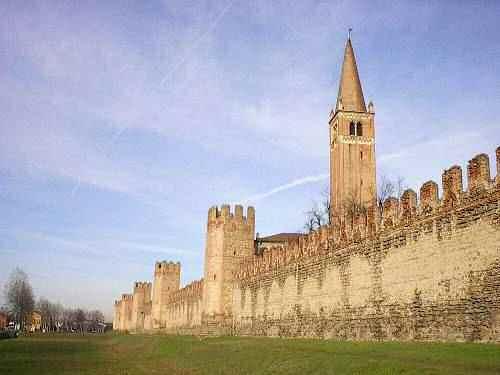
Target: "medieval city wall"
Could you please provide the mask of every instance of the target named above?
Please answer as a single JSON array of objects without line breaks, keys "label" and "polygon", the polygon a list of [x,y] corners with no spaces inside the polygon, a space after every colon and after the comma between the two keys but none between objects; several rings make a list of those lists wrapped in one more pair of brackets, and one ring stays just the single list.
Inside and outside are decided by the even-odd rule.
[{"label": "medieval city wall", "polygon": [[[443,194],[440,200],[436,183],[429,181],[422,186],[419,205],[413,190],[406,190],[399,203],[394,197],[387,200],[380,218],[367,215],[343,221],[337,229],[326,227],[289,247],[270,249],[246,263],[238,274],[233,293],[233,329],[235,334],[279,336],[296,336],[349,339],[448,340],[500,341],[500,179],[490,180],[488,155],[481,154],[470,161],[467,169],[468,189],[463,192],[461,168],[454,166],[443,173]],[[500,148],[496,157],[500,159]]]},{"label": "medieval city wall", "polygon": [[[138,282],[134,284],[134,294],[123,294],[121,300],[115,302],[114,329],[126,331],[156,330],[160,332],[184,334],[220,334],[388,340],[500,341],[500,148],[496,149],[497,177],[491,180],[488,155],[480,154],[469,161],[467,168],[467,189],[464,185],[461,167],[454,166],[444,171],[442,178],[442,195],[435,181],[428,181],[422,185],[418,195],[411,189],[405,191],[400,199],[388,198],[378,210],[371,208],[355,215],[335,219],[333,224],[287,244],[265,248],[262,253],[250,254],[250,242],[253,237],[253,208],[246,218],[238,206],[233,215],[225,205],[222,211],[210,209],[207,236],[220,233],[224,240],[206,248],[208,252],[206,274],[218,282],[219,277],[210,261],[211,256],[220,259],[223,283],[211,283],[215,288],[207,288],[206,278],[196,281],[180,289],[180,263],[158,262],[155,266],[155,283]],[[214,291],[218,315],[206,310],[206,298],[214,298]],[[230,291],[229,303],[221,296]]]},{"label": "medieval city wall", "polygon": [[255,212],[253,207],[248,207],[246,217],[242,205],[236,205],[232,213],[230,205],[222,205],[220,209],[216,207],[211,207],[208,212],[204,275],[203,311],[208,315],[217,316],[231,314],[232,294],[233,276],[239,265],[245,259],[253,256],[254,250],[255,228]]},{"label": "medieval city wall", "polygon": [[122,297],[118,304],[119,309],[118,313],[119,319],[117,323],[119,330],[124,330],[122,331],[129,330],[132,326],[132,319],[133,313],[132,315],[133,305],[133,294],[122,294]]},{"label": "medieval city wall", "polygon": [[151,301],[152,283],[148,282],[135,282],[134,285],[132,301],[132,316],[131,327],[137,330],[147,330],[152,328],[151,323],[151,313],[152,305]]},{"label": "medieval city wall", "polygon": [[173,262],[161,261],[163,262],[155,262],[154,279],[151,298],[151,327],[155,329],[166,328],[168,311],[167,313],[168,302],[170,295],[180,289],[180,278],[181,266],[179,262],[175,263]]},{"label": "medieval city wall", "polygon": [[169,330],[179,328],[189,329],[201,325],[202,317],[202,307],[203,279],[192,282],[181,289],[171,294],[167,304],[166,329]]}]

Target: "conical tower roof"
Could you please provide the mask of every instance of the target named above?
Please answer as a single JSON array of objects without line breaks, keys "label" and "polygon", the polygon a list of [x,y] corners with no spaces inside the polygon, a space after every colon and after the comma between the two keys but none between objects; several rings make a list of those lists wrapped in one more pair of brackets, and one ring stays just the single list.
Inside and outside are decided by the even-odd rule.
[{"label": "conical tower roof", "polygon": [[336,110],[342,109],[346,111],[366,112],[366,107],[357,68],[354,51],[352,45],[350,37],[349,37],[346,43],[344,58],[342,68],[338,94],[336,106]]}]

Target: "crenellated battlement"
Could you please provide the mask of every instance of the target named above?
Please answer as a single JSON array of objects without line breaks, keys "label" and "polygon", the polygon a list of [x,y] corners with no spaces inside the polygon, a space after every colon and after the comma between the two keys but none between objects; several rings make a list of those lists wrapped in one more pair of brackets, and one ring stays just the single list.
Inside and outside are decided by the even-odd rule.
[{"label": "crenellated battlement", "polygon": [[144,290],[150,289],[152,287],[152,283],[150,282],[144,282],[136,281],[134,284],[134,292]]},{"label": "crenellated battlement", "polygon": [[500,145],[496,150],[496,166],[497,170],[496,175],[496,184],[499,185],[500,185]]},{"label": "crenellated battlement", "polygon": [[235,205],[233,213],[230,206],[226,204],[219,207],[211,207],[208,211],[205,257],[203,300],[203,311],[208,314],[230,315],[232,306],[232,289],[234,272],[243,259],[252,257],[255,251],[254,243],[255,237],[255,211],[253,207],[248,207],[245,216],[243,206]]},{"label": "crenellated battlement", "polygon": [[467,168],[468,184],[468,192],[470,193],[486,189],[490,186],[491,182],[490,175],[490,171],[489,158],[487,154],[478,154],[473,159],[469,160]]},{"label": "crenellated battlement", "polygon": [[122,294],[122,301],[132,301],[133,299],[133,295],[131,294]]},{"label": "crenellated battlement", "polygon": [[168,303],[172,303],[186,301],[192,299],[200,299],[202,298],[204,279],[202,279],[194,281],[188,284],[184,287],[170,294],[168,299]]},{"label": "crenellated battlement", "polygon": [[[500,186],[498,174],[495,180],[490,179],[489,160],[487,154],[479,154],[470,160],[468,164],[468,191],[463,191],[462,170],[460,166],[455,165],[444,171],[442,175],[443,185],[443,194],[440,200],[438,183],[431,181],[427,181],[420,187],[420,202],[418,202],[416,193],[411,189],[404,190],[400,200],[394,197],[387,198],[383,203],[380,215],[373,215],[373,211],[369,209],[364,213],[353,217],[344,217],[334,225],[321,227],[320,229],[300,238],[298,242],[273,247],[265,248],[261,256],[257,256],[247,259],[241,263],[235,277],[240,280],[258,275],[305,258],[333,253],[356,244],[361,244],[365,241],[373,241],[405,228],[414,227],[420,227],[424,223],[439,221],[441,217],[449,217],[450,213],[455,212],[457,217],[467,215],[474,207],[491,202],[498,205],[500,201]],[[500,162],[500,147],[496,149],[497,163],[497,173]],[[374,218],[376,222],[374,230],[370,231],[370,222]],[[431,226],[429,231],[436,229]]]},{"label": "crenellated battlement", "polygon": [[242,205],[235,205],[234,210],[235,211],[231,211],[230,205],[225,204],[220,207],[215,206],[211,207],[208,211],[208,225],[209,227],[214,225],[219,226],[223,224],[233,223],[236,224],[245,224],[254,227],[255,225],[255,209],[251,206],[247,207],[246,217],[244,214],[244,210]]},{"label": "crenellated battlement", "polygon": [[431,181],[427,181],[420,187],[419,202],[414,191],[410,189],[406,190],[399,201],[393,197],[389,197],[383,204],[381,227],[385,229],[402,224],[406,225],[420,217],[438,214],[456,209],[494,191],[499,181],[498,173],[500,161],[500,147],[496,148],[497,163],[497,175],[496,179],[491,179],[489,158],[487,154],[480,154],[469,160],[467,167],[467,189],[464,191],[462,168],[456,164],[442,172],[442,194],[440,195],[438,183]]},{"label": "crenellated battlement", "polygon": [[155,277],[156,275],[173,274],[180,274],[181,266],[180,262],[164,261],[159,261],[161,262],[156,262],[155,267]]}]

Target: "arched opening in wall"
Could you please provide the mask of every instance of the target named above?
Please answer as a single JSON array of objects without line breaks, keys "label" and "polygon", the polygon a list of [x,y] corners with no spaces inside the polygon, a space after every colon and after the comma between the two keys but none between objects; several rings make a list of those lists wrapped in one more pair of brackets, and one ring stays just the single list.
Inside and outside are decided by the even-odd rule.
[{"label": "arched opening in wall", "polygon": [[358,122],[356,126],[356,132],[357,136],[361,136],[363,135],[362,128],[362,123],[360,122]]},{"label": "arched opening in wall", "polygon": [[213,279],[216,280],[216,275],[215,273]]},{"label": "arched opening in wall", "polygon": [[355,136],[356,134],[356,129],[355,124],[354,122],[350,122],[349,130],[349,134],[352,136]]}]

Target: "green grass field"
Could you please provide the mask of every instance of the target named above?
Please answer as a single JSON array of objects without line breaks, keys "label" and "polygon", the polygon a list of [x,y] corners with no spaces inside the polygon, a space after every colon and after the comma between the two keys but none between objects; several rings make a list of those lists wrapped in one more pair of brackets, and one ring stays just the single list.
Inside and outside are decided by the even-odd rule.
[{"label": "green grass field", "polygon": [[153,335],[109,335],[100,336],[56,335],[41,335],[0,341],[0,374],[214,374],[440,374],[500,374],[500,346],[479,344],[404,343],[342,342],[295,339],[247,338],[228,337],[199,339],[191,337],[180,337]]}]

